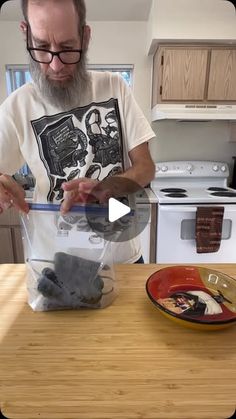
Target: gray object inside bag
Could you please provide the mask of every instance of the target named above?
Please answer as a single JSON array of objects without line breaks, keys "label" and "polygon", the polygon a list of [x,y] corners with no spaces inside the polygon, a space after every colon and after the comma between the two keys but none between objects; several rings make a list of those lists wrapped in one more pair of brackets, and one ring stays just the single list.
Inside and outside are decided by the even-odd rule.
[{"label": "gray object inside bag", "polygon": [[88,260],[61,252],[55,254],[54,262],[55,266],[54,270],[50,268],[44,268],[38,280],[38,291],[48,300],[44,302],[45,308],[46,310],[48,304],[48,308],[53,309],[54,304],[56,309],[59,304],[73,308],[86,307],[99,307],[99,304],[102,297],[102,291],[104,287],[104,283],[101,277],[98,273],[101,266],[101,263]]}]

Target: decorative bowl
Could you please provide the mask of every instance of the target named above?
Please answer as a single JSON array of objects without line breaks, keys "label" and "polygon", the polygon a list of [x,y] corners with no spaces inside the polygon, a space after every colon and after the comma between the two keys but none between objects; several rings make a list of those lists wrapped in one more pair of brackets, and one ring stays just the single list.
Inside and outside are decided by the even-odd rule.
[{"label": "decorative bowl", "polygon": [[194,266],[173,266],[159,270],[151,275],[148,279],[146,285],[146,289],[148,296],[161,313],[170,319],[186,327],[203,330],[216,330],[225,328],[233,325],[236,321],[236,280],[229,276],[217,271],[205,268]]}]

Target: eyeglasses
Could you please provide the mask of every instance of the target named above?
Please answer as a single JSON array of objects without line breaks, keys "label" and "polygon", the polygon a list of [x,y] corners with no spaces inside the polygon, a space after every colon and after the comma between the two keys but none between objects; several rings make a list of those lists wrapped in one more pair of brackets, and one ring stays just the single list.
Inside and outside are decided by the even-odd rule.
[{"label": "eyeglasses", "polygon": [[26,47],[29,52],[33,60],[39,63],[48,64],[52,62],[54,56],[58,57],[62,63],[67,64],[75,64],[79,62],[81,58],[82,50],[64,50],[56,52],[55,52],[48,50],[36,48]]},{"label": "eyeglasses", "polygon": [[40,48],[38,48],[30,47],[28,41],[28,34],[29,30],[27,24],[27,49],[29,53],[33,60],[39,63],[48,64],[50,64],[55,56],[57,56],[63,64],[76,64],[80,61],[82,53],[82,49],[76,49],[56,51],[56,52]]}]

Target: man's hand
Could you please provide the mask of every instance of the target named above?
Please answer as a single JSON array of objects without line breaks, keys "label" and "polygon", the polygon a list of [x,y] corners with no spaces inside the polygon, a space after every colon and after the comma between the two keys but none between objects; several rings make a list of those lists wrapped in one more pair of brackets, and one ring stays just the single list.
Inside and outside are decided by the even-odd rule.
[{"label": "man's hand", "polygon": [[118,198],[128,194],[134,193],[149,183],[153,178],[155,174],[155,166],[149,152],[147,142],[136,147],[129,152],[129,157],[131,161],[132,165],[131,167],[121,174],[108,177],[101,181],[88,178],[82,178],[70,181],[63,184],[62,187],[64,191],[64,201],[61,206],[61,213],[64,214],[69,211],[72,206],[77,203],[84,203],[95,202],[104,203],[108,201],[110,197]]},{"label": "man's hand", "polygon": [[25,192],[24,190],[11,176],[7,175],[0,174],[0,213],[1,213],[5,210],[11,207],[15,207],[17,209],[26,213],[28,213],[29,209],[28,205],[25,201]]},{"label": "man's hand", "polygon": [[79,203],[83,203],[98,202],[102,204],[107,202],[111,197],[118,198],[123,196],[129,194],[133,193],[140,189],[141,187],[133,181],[121,175],[114,176],[108,177],[101,181],[85,178],[76,179],[63,184],[62,187],[65,192],[64,196],[64,200],[61,206],[61,213],[64,214],[69,211],[71,207],[75,204]]},{"label": "man's hand", "polygon": [[82,178],[73,180],[63,184],[62,187],[64,191],[64,200],[61,206],[61,213],[64,214],[69,211],[72,206],[79,203],[83,203],[96,202],[103,203],[107,202],[112,195],[112,191],[108,187],[104,181],[99,181],[87,178]]}]

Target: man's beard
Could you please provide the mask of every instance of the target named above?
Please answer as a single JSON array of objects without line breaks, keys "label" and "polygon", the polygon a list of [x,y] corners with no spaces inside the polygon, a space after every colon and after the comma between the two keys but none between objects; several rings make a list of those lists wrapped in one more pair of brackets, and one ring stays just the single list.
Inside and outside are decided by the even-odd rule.
[{"label": "man's beard", "polygon": [[[45,98],[50,104],[63,110],[68,110],[76,107],[80,105],[83,98],[90,83],[90,79],[89,74],[86,68],[86,53],[82,54],[80,62],[77,65],[73,74],[69,76],[67,80],[60,81],[56,80],[52,80],[49,76],[44,74],[38,62],[35,62],[30,56],[30,72],[33,80],[37,86],[43,98]],[[54,73],[55,77],[57,75]],[[63,73],[59,75],[63,75]]]}]

